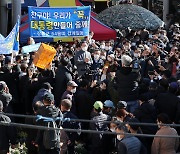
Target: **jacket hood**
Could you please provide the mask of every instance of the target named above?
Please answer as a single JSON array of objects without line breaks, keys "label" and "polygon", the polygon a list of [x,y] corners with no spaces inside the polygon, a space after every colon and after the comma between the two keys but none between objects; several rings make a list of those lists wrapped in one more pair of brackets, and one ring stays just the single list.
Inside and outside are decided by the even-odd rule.
[{"label": "jacket hood", "polygon": [[132,68],[130,67],[121,67],[119,71],[123,74],[126,75],[130,74],[132,72]]},{"label": "jacket hood", "polygon": [[53,105],[49,106],[44,106],[40,109],[39,114],[43,116],[50,117],[54,118],[58,116],[60,112],[60,110]]},{"label": "jacket hood", "polygon": [[41,90],[40,88],[37,95],[43,96],[45,93],[49,93],[49,91],[47,89],[43,88]]}]

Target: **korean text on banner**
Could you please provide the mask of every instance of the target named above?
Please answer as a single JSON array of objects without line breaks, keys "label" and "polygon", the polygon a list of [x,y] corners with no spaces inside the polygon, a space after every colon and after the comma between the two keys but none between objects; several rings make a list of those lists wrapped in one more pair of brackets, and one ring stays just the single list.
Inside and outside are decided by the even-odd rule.
[{"label": "korean text on banner", "polygon": [[29,7],[28,9],[29,13],[30,31],[30,36],[33,37],[49,37],[53,38],[58,37],[74,37],[87,36],[89,35],[90,19],[90,6],[83,6],[85,7],[81,7],[61,8],[56,8],[36,7]]},{"label": "korean text on banner", "polygon": [[35,55],[35,59],[34,57],[33,63],[36,64],[34,65],[42,69],[49,68],[50,64],[54,58],[55,54],[56,56],[56,51],[54,47],[48,45],[43,43],[42,42],[38,50]]}]

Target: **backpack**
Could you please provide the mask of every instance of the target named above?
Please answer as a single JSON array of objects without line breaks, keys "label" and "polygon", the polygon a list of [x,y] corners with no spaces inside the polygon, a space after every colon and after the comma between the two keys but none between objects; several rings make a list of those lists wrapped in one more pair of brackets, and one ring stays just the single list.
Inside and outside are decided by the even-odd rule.
[{"label": "backpack", "polygon": [[[45,148],[46,149],[50,149],[59,148],[60,146],[60,130],[48,130],[48,129],[44,131],[43,136],[43,144]],[[56,122],[54,121],[49,122],[47,123],[48,125],[48,127],[58,128]]]}]

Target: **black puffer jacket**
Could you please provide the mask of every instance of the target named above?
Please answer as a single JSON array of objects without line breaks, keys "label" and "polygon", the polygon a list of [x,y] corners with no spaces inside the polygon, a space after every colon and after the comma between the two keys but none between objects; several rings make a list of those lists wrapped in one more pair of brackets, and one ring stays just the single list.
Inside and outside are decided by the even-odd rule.
[{"label": "black puffer jacket", "polygon": [[[156,123],[157,116],[157,112],[155,107],[147,102],[145,102],[142,104],[135,110],[134,115],[140,122],[145,123]],[[152,126],[141,126],[141,128],[144,134],[145,133],[151,134],[156,132],[157,128]]]},{"label": "black puffer jacket", "polygon": [[59,116],[62,116],[62,114],[60,110],[56,107],[53,105],[49,105],[51,106],[44,106],[38,110],[38,115],[41,115],[45,117],[55,118]]},{"label": "black puffer jacket", "polygon": [[57,106],[59,106],[61,99],[62,96],[66,89],[67,85],[68,82],[72,80],[72,72],[66,67],[62,65],[61,64],[57,70],[55,78],[55,86],[54,90],[55,102]]},{"label": "black puffer jacket", "polygon": [[132,68],[128,67],[123,67],[119,69],[116,73],[117,90],[118,91],[119,99],[119,100],[128,101],[132,101],[137,100],[138,96],[138,82],[140,79],[140,74],[141,73],[132,71]]}]

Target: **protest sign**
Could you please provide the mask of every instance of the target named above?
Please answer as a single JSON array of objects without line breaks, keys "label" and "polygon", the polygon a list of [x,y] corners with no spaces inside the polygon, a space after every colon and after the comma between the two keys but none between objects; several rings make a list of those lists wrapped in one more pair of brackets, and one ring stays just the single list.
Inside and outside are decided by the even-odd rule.
[{"label": "protest sign", "polygon": [[35,65],[36,66],[43,69],[48,68],[53,59],[56,54],[56,52],[55,48],[50,46],[43,43],[41,43],[41,44],[38,51],[36,52],[35,57],[33,61],[33,62]]},{"label": "protest sign", "polygon": [[90,6],[85,6],[83,7],[79,7],[63,8],[59,8],[33,7],[29,7],[28,11],[29,11],[30,32],[30,36],[33,37],[54,37],[52,38],[59,37],[74,37],[87,36],[89,35],[90,19]]},{"label": "protest sign", "polygon": [[41,44],[42,43],[38,43],[36,44],[30,45],[22,47],[22,53],[27,53],[34,52],[38,50]]}]

